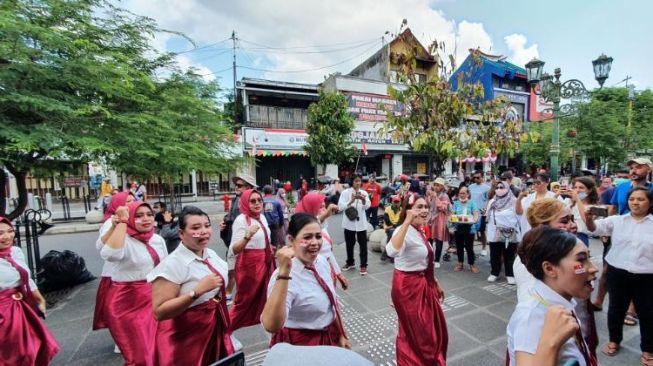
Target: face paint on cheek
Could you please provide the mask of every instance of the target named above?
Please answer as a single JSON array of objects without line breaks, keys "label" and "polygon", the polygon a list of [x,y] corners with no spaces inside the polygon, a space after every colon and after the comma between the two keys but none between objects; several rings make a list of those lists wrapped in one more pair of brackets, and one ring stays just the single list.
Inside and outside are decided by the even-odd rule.
[{"label": "face paint on cheek", "polygon": [[304,240],[300,240],[299,242],[299,246],[303,248],[304,248],[308,247],[310,243],[308,242],[310,241]]},{"label": "face paint on cheek", "polygon": [[139,218],[136,218],[135,220],[135,224],[142,224],[143,220]]},{"label": "face paint on cheek", "polygon": [[586,274],[586,270],[582,264],[576,264],[574,267],[574,273],[578,275]]},{"label": "face paint on cheek", "polygon": [[191,236],[194,238],[201,238],[201,233],[193,233]]}]

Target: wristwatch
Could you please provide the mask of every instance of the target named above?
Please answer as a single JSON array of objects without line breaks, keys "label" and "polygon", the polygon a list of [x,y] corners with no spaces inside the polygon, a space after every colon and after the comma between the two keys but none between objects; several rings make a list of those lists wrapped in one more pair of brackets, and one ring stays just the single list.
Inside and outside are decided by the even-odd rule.
[{"label": "wristwatch", "polygon": [[188,294],[192,300],[197,300],[199,297],[194,290],[191,290]]}]

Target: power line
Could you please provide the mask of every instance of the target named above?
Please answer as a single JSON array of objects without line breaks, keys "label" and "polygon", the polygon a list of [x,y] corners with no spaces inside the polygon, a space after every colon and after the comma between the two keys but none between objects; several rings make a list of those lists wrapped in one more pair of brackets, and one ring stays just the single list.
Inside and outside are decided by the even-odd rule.
[{"label": "power line", "polygon": [[177,54],[182,54],[187,53],[194,52],[208,48],[218,45],[227,41],[231,40],[231,37],[229,37],[221,41],[206,45],[198,47],[188,50],[184,51],[174,52],[173,53],[179,55]]},{"label": "power line", "polygon": [[360,43],[350,46],[338,48],[323,50],[315,50],[309,51],[305,50],[297,51],[293,51],[277,49],[271,49],[260,47],[256,48],[238,47],[242,49],[251,52],[264,53],[268,54],[272,53],[281,54],[322,54],[339,52],[352,50],[366,46],[372,43],[378,42],[378,38],[374,40]]},{"label": "power line", "polygon": [[257,46],[261,48],[270,49],[285,50],[290,49],[313,48],[331,47],[336,46],[356,44],[364,43],[368,43],[373,40],[375,41],[379,39],[376,36],[375,38],[362,41],[361,40],[357,41],[353,41],[336,43],[323,45],[296,46],[280,47],[273,46],[269,46],[239,38],[240,41],[251,44]]}]

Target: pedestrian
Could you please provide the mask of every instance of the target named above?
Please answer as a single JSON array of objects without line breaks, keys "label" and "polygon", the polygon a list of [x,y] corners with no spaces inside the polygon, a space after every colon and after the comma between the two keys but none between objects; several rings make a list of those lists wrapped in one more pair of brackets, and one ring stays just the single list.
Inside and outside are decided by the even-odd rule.
[{"label": "pedestrian", "polygon": [[427,201],[418,195],[411,206],[407,198],[402,202],[401,225],[395,231],[392,238],[385,247],[389,256],[395,258],[391,292],[391,296],[398,320],[398,331],[396,339],[396,355],[397,365],[446,365],[448,338],[446,322],[441,304],[444,299],[444,292],[435,278],[433,248],[420,228],[428,223],[429,207]]},{"label": "pedestrian", "polygon": [[179,234],[182,244],[148,274],[147,281],[152,284],[152,300],[154,315],[158,321],[155,339],[154,365],[208,365],[234,353],[234,347],[231,340],[230,321],[226,303],[226,289],[227,263],[218,256],[208,245],[212,235],[212,227],[209,217],[205,212],[194,206],[187,206],[182,210],[179,220]]},{"label": "pedestrian", "polygon": [[477,231],[481,245],[481,249],[480,256],[486,256],[487,254],[486,248],[487,244],[486,232],[485,234],[487,220],[486,213],[486,209],[489,197],[488,194],[490,190],[490,186],[484,182],[482,171],[475,171],[472,175],[472,183],[468,187],[471,202],[473,200],[474,205],[479,211],[479,226]]},{"label": "pedestrian", "polygon": [[45,318],[46,301],[32,279],[21,248],[13,245],[15,236],[14,228],[10,220],[0,215],[0,326],[2,363],[6,365],[48,365],[61,348],[41,318]]},{"label": "pedestrian", "polygon": [[98,196],[98,201],[97,201],[95,209],[98,210],[101,208],[103,209],[105,208],[104,203],[106,198],[111,196],[113,189],[109,177],[105,177],[102,182],[101,184],[100,193]]},{"label": "pedestrian", "polygon": [[[384,228],[386,235],[387,242],[389,242],[395,229],[400,225],[401,204],[402,200],[400,196],[394,195],[391,199],[391,205],[385,208],[383,219],[384,221]],[[388,256],[384,246],[382,249],[381,261],[384,262],[387,260],[389,260],[394,263],[394,258]]]},{"label": "pedestrian", "polygon": [[339,281],[345,291],[348,287],[348,281],[342,272],[333,252],[333,248],[334,244],[331,236],[327,230],[327,218],[337,211],[337,206],[333,204],[326,205],[326,197],[319,193],[309,193],[299,202],[295,210],[295,214],[300,213],[306,213],[317,218],[322,228],[322,236],[323,242],[320,250],[320,254],[327,259],[331,269],[331,276],[335,287],[336,281]]},{"label": "pedestrian", "polygon": [[488,282],[495,282],[500,274],[503,262],[505,270],[506,280],[509,285],[515,285],[515,281],[513,271],[513,265],[518,241],[517,236],[519,229],[518,222],[518,218],[515,213],[516,198],[503,181],[497,183],[494,197],[489,201],[487,213],[488,224],[487,227],[487,237],[490,242],[490,254],[491,272],[489,277],[487,278]]},{"label": "pedestrian", "polygon": [[168,253],[172,253],[179,245],[181,240],[178,233],[178,221],[169,210],[165,210],[162,214],[162,224],[161,228],[157,230],[157,234],[158,234],[165,240]]},{"label": "pedestrian", "polygon": [[236,256],[235,271],[235,279],[237,290],[230,312],[231,327],[232,331],[260,323],[260,316],[266,301],[266,287],[275,268],[270,235],[267,222],[263,214],[263,201],[262,196],[256,189],[249,189],[242,193],[239,203],[240,215],[234,220],[232,241],[229,249],[230,253]]},{"label": "pedestrian", "polygon": [[429,225],[430,226],[431,238],[435,243],[435,252],[434,254],[435,268],[440,268],[440,260],[443,248],[444,241],[450,242],[449,231],[447,225],[449,213],[451,210],[451,202],[449,197],[447,194],[447,185],[445,180],[440,177],[434,180],[432,193],[428,200],[430,208]]},{"label": "pedestrian", "polygon": [[471,273],[478,273],[479,269],[475,266],[474,239],[477,229],[477,223],[479,220],[479,210],[469,198],[469,191],[466,186],[462,186],[459,190],[458,195],[458,200],[454,201],[452,208],[451,217],[452,217],[458,262],[454,268],[454,271],[458,272],[463,270],[464,263],[465,251],[467,252],[467,259]]},{"label": "pedestrian", "polygon": [[271,237],[271,245],[276,248],[279,248],[285,245],[284,214],[281,202],[272,194],[273,192],[272,186],[268,185],[263,186],[264,214],[269,226]]},{"label": "pedestrian", "polygon": [[370,200],[366,191],[361,189],[362,176],[354,174],[352,178],[352,186],[342,192],[338,204],[339,211],[344,211],[342,222],[346,245],[347,257],[346,264],[341,268],[344,272],[354,268],[354,247],[357,241],[360,248],[360,276],[368,275],[367,268],[367,222],[365,214],[366,210],[370,207]]},{"label": "pedestrian", "polygon": [[367,192],[370,199],[370,207],[366,211],[366,218],[372,226],[375,231],[379,225],[378,214],[380,199],[382,191],[381,185],[376,182],[376,178],[374,174],[370,174],[368,180],[368,182],[363,185],[363,189]]},{"label": "pedestrian", "polygon": [[[518,304],[510,319],[507,329],[508,355],[510,365],[561,365],[597,366],[597,361],[581,332],[583,324],[576,314],[576,299],[589,299],[592,291],[591,281],[595,279],[598,271],[590,259],[588,249],[583,243],[570,233],[543,225],[530,231],[524,237],[519,249],[520,255],[528,270],[536,279],[531,294],[527,300]],[[561,315],[566,319],[554,337],[543,338],[539,337],[546,328],[545,317],[550,308],[559,309]]]},{"label": "pedestrian", "polygon": [[135,180],[132,185],[133,193],[137,201],[141,201],[146,202],[147,200],[147,190],[144,184],[140,183],[139,182]]},{"label": "pedestrian", "polygon": [[631,300],[638,311],[641,337],[640,347],[642,352],[640,363],[645,366],[653,366],[653,305],[653,241],[650,236],[653,231],[653,194],[648,187],[636,186],[628,193],[627,198],[629,212],[621,215],[604,218],[595,221],[592,215],[586,212],[585,217],[588,229],[595,235],[612,236],[612,246],[605,259],[608,264],[607,284],[609,299],[608,317],[609,343],[603,348],[602,352],[610,357],[618,353],[623,336],[623,320],[626,315]]},{"label": "pedestrian", "polygon": [[270,346],[283,342],[294,345],[315,346],[321,345],[351,348],[344,326],[331,277],[329,264],[325,258],[319,254],[322,243],[322,229],[316,217],[306,213],[296,213],[291,218],[288,233],[289,245],[279,250],[276,255],[280,266],[274,273],[267,288],[268,298],[261,316],[261,321],[265,329],[272,334]]},{"label": "pedestrian", "polygon": [[125,365],[152,365],[153,345],[156,324],[152,308],[152,286],[146,282],[146,275],[168,255],[164,241],[155,231],[154,213],[148,203],[136,201],[126,206],[119,207],[115,213],[117,223],[105,242],[102,243],[101,256],[106,261],[114,263],[114,267],[111,273],[111,301],[106,304],[106,321],[110,332],[125,360]]},{"label": "pedestrian", "polygon": [[550,179],[550,177],[546,174],[539,173],[535,175],[532,185],[534,191],[530,194],[526,191],[522,190],[517,197],[515,208],[515,212],[519,218],[520,232],[518,238],[520,241],[522,237],[531,227],[527,219],[527,211],[531,204],[538,200],[546,198],[555,198],[555,194],[547,189]]},{"label": "pedestrian", "polygon": [[599,198],[594,179],[587,177],[579,177],[574,179],[572,185],[572,189],[566,192],[570,197],[569,202],[571,213],[574,217],[577,228],[576,236],[586,245],[589,246],[590,233],[586,226],[584,211],[591,206],[598,204]]}]

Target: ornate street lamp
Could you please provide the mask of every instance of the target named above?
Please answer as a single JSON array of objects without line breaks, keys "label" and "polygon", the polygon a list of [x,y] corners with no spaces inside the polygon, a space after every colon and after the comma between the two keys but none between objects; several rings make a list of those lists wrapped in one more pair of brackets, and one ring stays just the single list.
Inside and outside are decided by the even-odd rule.
[{"label": "ornate street lamp", "polygon": [[[560,151],[559,139],[560,121],[560,113],[561,109],[560,102],[562,98],[566,99],[584,96],[590,93],[579,79],[572,79],[564,82],[560,82],[561,72],[560,68],[555,68],[553,76],[543,73],[543,67],[545,63],[541,60],[533,59],[525,65],[527,72],[527,78],[532,88],[539,83],[539,91],[535,87],[534,92],[542,97],[545,101],[554,103],[553,112],[554,124],[550,154],[551,179],[555,182],[558,178],[558,162]],[[592,62],[595,74],[595,78],[601,87],[609,75],[613,59],[603,54]],[[571,105],[563,105],[562,109],[569,110]],[[572,161],[575,163],[575,156]]]}]

